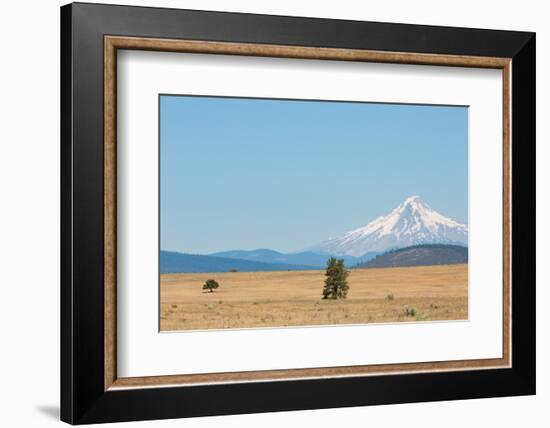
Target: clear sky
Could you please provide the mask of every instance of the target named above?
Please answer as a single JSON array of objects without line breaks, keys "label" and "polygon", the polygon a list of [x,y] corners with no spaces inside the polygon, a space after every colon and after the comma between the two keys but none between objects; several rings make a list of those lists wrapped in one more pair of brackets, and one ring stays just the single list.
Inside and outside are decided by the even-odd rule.
[{"label": "clear sky", "polygon": [[311,101],[224,98],[162,95],[160,99],[160,219],[161,249],[200,254],[226,250],[268,248],[280,251],[296,251],[366,224],[377,216],[386,214],[410,195],[419,195],[435,210],[462,223],[468,223],[468,108],[458,107]]}]

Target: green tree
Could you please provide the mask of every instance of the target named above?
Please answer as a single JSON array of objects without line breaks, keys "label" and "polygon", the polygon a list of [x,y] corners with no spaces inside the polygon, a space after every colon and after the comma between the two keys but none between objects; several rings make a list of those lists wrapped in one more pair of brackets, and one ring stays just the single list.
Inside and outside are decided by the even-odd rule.
[{"label": "green tree", "polygon": [[344,264],[344,260],[331,257],[327,262],[325,285],[323,291],[323,299],[346,299],[349,287],[347,280],[349,273]]},{"label": "green tree", "polygon": [[213,292],[213,290],[218,288],[219,287],[219,283],[216,281],[212,279],[208,279],[203,285],[203,290],[208,290],[211,292]]}]

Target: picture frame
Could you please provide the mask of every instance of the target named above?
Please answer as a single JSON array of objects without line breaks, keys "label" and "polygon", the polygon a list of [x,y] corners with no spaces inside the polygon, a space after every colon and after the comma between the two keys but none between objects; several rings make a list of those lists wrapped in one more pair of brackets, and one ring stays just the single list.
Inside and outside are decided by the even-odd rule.
[{"label": "picture frame", "polygon": [[[356,406],[535,394],[535,33],[229,13],[74,3],[61,7],[61,420],[76,424]],[[117,52],[121,50],[205,54],[431,66],[486,68],[502,70],[503,182],[503,285],[502,326],[503,348],[502,358],[371,365],[267,370],[163,376],[125,377],[117,376],[117,188]]]}]

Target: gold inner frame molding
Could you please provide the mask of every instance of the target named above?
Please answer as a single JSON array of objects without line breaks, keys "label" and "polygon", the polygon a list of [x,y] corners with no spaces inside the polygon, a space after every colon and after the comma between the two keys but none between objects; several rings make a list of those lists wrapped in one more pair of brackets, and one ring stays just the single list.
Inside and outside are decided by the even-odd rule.
[{"label": "gold inner frame molding", "polygon": [[[319,378],[355,377],[373,375],[502,368],[511,366],[511,181],[511,58],[505,58],[376,51],[364,50],[259,44],[105,36],[104,41],[104,390],[115,389],[172,386],[189,386],[203,384],[249,382]],[[271,57],[423,65],[431,65],[501,69],[503,86],[503,160],[503,320],[502,325],[503,343],[502,358],[411,363],[272,370],[121,378],[117,376],[116,262],[117,252],[116,234],[117,220],[116,216],[117,162],[116,138],[117,120],[116,94],[117,90],[117,49]]]}]

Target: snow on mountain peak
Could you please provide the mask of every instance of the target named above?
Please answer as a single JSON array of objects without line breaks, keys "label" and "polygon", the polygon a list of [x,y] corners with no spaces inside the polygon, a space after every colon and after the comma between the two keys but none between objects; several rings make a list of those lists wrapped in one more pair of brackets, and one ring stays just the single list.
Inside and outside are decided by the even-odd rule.
[{"label": "snow on mountain peak", "polygon": [[442,215],[434,210],[419,196],[410,196],[388,214],[375,219],[366,225],[348,232],[338,237],[329,239],[309,250],[320,251],[336,255],[345,255],[360,256],[370,251],[384,251],[388,249],[420,244],[441,243],[467,245],[468,239],[468,227]]},{"label": "snow on mountain peak", "polygon": [[408,204],[412,203],[417,202],[423,203],[424,202],[421,197],[417,195],[414,195],[409,197],[402,203],[404,204]]}]

